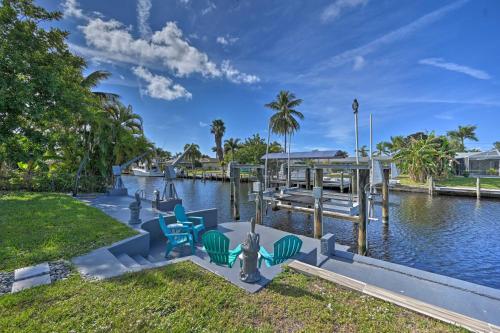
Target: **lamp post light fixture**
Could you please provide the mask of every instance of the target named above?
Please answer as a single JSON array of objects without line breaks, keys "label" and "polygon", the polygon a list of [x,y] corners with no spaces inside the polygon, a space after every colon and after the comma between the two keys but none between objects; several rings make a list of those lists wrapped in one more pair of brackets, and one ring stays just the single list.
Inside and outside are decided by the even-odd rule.
[{"label": "lamp post light fixture", "polygon": [[[356,161],[356,165],[359,165],[359,154],[358,133],[358,112],[359,104],[356,98],[353,100],[352,107],[355,119],[355,149]],[[356,169],[356,192],[359,199],[359,190],[360,192],[359,185],[359,169]]]}]

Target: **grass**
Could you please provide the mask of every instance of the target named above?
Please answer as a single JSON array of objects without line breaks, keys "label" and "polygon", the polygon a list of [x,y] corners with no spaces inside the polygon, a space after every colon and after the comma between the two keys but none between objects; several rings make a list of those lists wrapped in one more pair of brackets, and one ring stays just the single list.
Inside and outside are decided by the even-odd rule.
[{"label": "grass", "polygon": [[99,210],[63,194],[41,193],[20,193],[12,193],[0,194],[0,271],[6,271],[46,261],[61,259],[68,259],[133,235],[137,233]]},{"label": "grass", "polygon": [[268,287],[256,294],[249,294],[192,263],[184,262],[157,269],[126,275],[119,278],[97,282],[86,282],[77,275],[49,286],[44,286],[0,297],[0,331],[11,332],[200,332],[277,332],[338,332],[464,332],[458,328],[420,315],[388,303],[345,289],[326,281],[287,271],[278,276]]},{"label": "grass", "polygon": [[[466,177],[454,176],[449,178],[436,180],[435,182],[437,186],[454,187],[463,187],[476,188],[476,177]],[[500,189],[500,178],[481,178],[480,182],[481,184],[481,188],[488,189]],[[427,188],[429,186],[425,183],[420,183],[412,181],[407,175],[402,175],[397,178],[400,180],[401,185],[411,186],[418,187],[423,187]]]},{"label": "grass", "polygon": [[[476,177],[453,177],[446,179],[437,181],[438,186],[459,187],[467,187],[476,188]],[[481,188],[488,189],[500,189],[500,178],[480,178],[480,184]]]}]

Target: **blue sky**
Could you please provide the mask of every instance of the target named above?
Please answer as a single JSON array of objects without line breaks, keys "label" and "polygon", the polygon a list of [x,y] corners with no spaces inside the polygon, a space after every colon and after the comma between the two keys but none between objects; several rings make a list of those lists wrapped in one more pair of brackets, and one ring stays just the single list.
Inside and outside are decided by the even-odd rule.
[{"label": "blue sky", "polygon": [[88,61],[88,72],[100,69],[111,71],[114,76],[97,89],[117,93],[143,117],[146,135],[159,146],[176,153],[188,142],[198,143],[203,151],[212,155],[213,137],[207,124],[218,117],[226,122],[226,137],[244,138],[256,132],[267,137],[267,123],[272,112],[263,107],[282,89],[291,91],[304,100],[299,109],[305,116],[301,130],[293,137],[292,150],[341,149],[353,152],[354,130],[351,102],[356,96],[360,103],[360,144],[369,144],[369,112],[374,115],[374,141],[388,140],[392,135],[406,135],[417,131],[434,130],[439,133],[467,124],[477,125],[479,142],[467,146],[487,149],[500,138],[500,70],[498,65],[500,50],[500,2],[495,0],[422,1],[392,0],[265,1],[249,0],[67,0],[61,1],[37,0],[46,8],[64,11],[64,19],[56,24],[70,32],[70,48]]}]

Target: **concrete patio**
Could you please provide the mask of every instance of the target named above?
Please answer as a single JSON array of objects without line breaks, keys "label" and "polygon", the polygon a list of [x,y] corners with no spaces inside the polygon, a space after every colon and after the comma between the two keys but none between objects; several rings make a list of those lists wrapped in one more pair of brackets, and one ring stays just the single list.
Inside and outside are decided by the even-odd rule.
[{"label": "concrete patio", "polygon": [[[336,244],[334,256],[325,256],[320,253],[320,240],[299,235],[303,242],[301,252],[293,259],[342,276],[358,283],[370,285],[386,291],[409,297],[417,302],[422,302],[487,323],[492,331],[500,330],[500,290],[495,289],[420,270],[350,253],[344,245]],[[218,275],[235,285],[252,293],[260,290],[282,271],[282,265],[261,268],[262,279],[257,284],[246,284],[239,279],[239,265],[237,261],[232,268],[218,266],[209,262],[207,254],[201,250],[199,243],[193,256],[187,247],[172,251],[168,258],[164,258],[166,240],[160,231],[157,218],[158,213],[149,208],[140,213],[143,220],[150,219],[137,228],[139,235],[72,260],[81,272],[91,277],[106,278],[120,275],[127,272],[162,266],[185,260],[189,260]],[[216,229],[228,236],[231,242],[229,248],[234,248],[245,239],[245,235],[250,229],[250,222],[235,222],[217,223],[217,210],[203,210],[187,214],[204,216],[208,229]],[[89,203],[124,223],[128,221],[128,204],[132,198],[102,197]],[[261,245],[272,252],[274,242],[289,233],[261,225],[256,225],[256,232],[260,234]],[[175,223],[175,216],[166,214],[167,223]]]}]

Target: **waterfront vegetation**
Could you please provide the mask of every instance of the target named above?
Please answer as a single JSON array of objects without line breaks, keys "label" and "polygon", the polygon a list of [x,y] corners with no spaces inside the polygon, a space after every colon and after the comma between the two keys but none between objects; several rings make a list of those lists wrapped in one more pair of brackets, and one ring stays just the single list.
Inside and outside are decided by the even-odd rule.
[{"label": "waterfront vegetation", "polygon": [[45,29],[46,25],[62,18],[61,12],[50,12],[34,4],[32,0],[2,1],[0,8],[0,117],[0,189],[24,189],[42,191],[68,191],[73,189],[75,177],[81,162],[82,186],[84,190],[101,190],[111,182],[111,166],[120,164],[146,151],[154,151],[154,145],[144,136],[141,117],[134,113],[132,107],[123,105],[118,95],[93,90],[101,82],[112,74],[104,71],[96,71],[86,76],[82,75],[86,67],[84,59],[71,53],[66,42],[68,33],[57,28]]},{"label": "waterfront vegetation", "polygon": [[0,194],[0,271],[12,270],[26,266],[59,259],[70,259],[75,256],[87,253],[95,249],[136,234],[133,230],[100,211],[66,195],[49,193],[33,193],[22,192]]},{"label": "waterfront vegetation", "polygon": [[338,286],[327,281],[299,274],[286,270],[276,278],[264,289],[256,294],[249,294],[212,273],[204,270],[192,263],[184,262],[157,269],[130,274],[114,279],[97,282],[86,282],[76,274],[64,281],[0,297],[0,331],[13,332],[67,331],[118,332],[137,332],[141,331],[160,332],[229,332],[274,332],[278,331],[325,332],[341,331],[350,332],[386,331],[431,332],[461,332],[465,330],[437,321],[391,304]]}]

